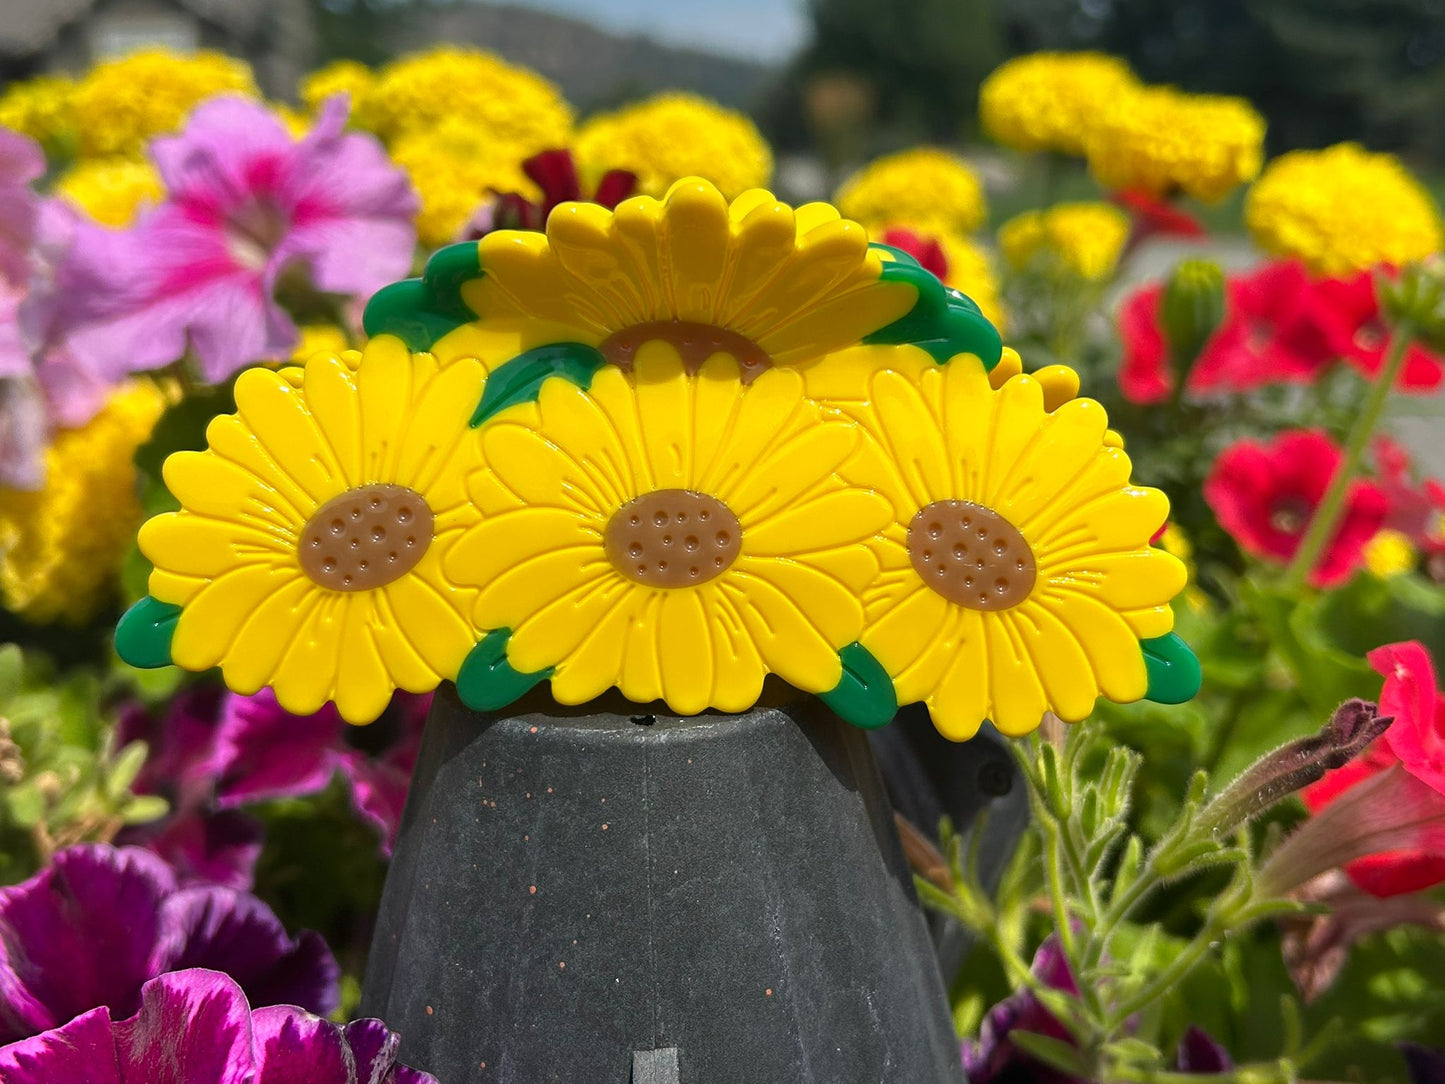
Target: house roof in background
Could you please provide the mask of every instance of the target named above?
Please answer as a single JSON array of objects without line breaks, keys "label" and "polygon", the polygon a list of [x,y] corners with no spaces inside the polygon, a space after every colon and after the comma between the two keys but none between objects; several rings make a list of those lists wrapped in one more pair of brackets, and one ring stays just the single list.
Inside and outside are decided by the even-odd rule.
[{"label": "house roof in background", "polygon": [[[109,7],[105,0],[0,0],[0,56],[23,57],[41,52],[51,45],[65,27],[97,10]],[[274,0],[154,0],[153,7],[179,9],[242,37],[248,37],[261,26],[275,7]]]}]

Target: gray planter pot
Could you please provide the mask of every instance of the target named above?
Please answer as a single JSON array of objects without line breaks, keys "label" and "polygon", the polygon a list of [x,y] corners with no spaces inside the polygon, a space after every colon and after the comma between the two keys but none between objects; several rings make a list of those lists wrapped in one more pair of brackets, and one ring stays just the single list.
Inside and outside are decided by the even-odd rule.
[{"label": "gray planter pot", "polygon": [[964,1080],[942,983],[868,737],[811,700],[744,713],[680,718],[617,702],[568,712],[543,697],[504,717],[479,715],[461,705],[449,685],[436,697],[381,909],[361,1008],[403,1033],[403,1061],[452,1084],[476,1081],[682,1084],[950,1084]]}]

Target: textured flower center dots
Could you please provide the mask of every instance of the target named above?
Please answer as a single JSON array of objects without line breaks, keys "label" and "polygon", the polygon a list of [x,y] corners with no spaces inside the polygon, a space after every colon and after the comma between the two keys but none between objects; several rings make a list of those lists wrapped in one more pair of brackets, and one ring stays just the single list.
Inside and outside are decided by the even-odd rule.
[{"label": "textured flower center dots", "polygon": [[633,325],[611,334],[599,347],[599,351],[610,362],[624,369],[631,369],[639,349],[648,342],[663,341],[675,347],[688,372],[696,372],[714,354],[723,353],[732,356],[738,363],[743,383],[749,383],[772,364],[771,357],[754,341],[734,331],[716,325],[692,321],[660,320]]},{"label": "textured flower center dots", "polygon": [[401,578],[418,564],[433,539],[434,514],[422,497],[409,488],[392,484],[373,484],[352,489],[323,504],[305,524],[298,546],[299,563],[307,576],[321,586],[340,591],[361,591],[383,586]]},{"label": "textured flower center dots", "polygon": [[646,494],[623,505],[610,519],[604,531],[604,549],[611,564],[623,575],[646,586],[668,588],[696,586],[723,574],[733,563],[740,552],[742,531],[737,517],[724,503],[710,496],[683,489],[663,489]]},{"label": "textured flower center dots", "polygon": [[966,608],[984,611],[1006,610],[1027,600],[1036,580],[1036,565],[1033,552],[1017,528],[994,510],[969,501],[947,500],[927,504],[915,514],[908,527],[907,548],[914,568],[928,586],[948,600]]}]

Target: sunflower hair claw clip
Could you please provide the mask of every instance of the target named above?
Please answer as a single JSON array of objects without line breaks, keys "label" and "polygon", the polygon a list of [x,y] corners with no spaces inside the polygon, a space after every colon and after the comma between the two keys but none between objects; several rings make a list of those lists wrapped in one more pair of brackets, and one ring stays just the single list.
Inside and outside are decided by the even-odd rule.
[{"label": "sunflower hair claw clip", "polygon": [[1130,462],[1096,402],[1077,398],[1077,376],[1058,366],[1029,375],[972,302],[823,203],[791,208],[756,190],[729,203],[707,182],[689,178],[658,199],[559,206],[542,233],[503,231],[434,254],[421,278],[387,286],[367,306],[365,351],[315,355],[302,367],[248,370],[236,382],[237,413],[212,420],[205,451],[172,455],[164,479],[182,507],[145,524],[139,545],[154,566],[148,595],[121,620],[116,647],[134,665],[216,668],[242,694],[270,686],[287,709],[306,714],[331,701],[353,723],[376,718],[396,688],[421,693],[449,680],[472,709],[497,712],[543,681],[559,703],[583,704],[614,688],[636,703],[663,701],[677,714],[748,710],[771,674],[863,727],[887,724],[901,703],[924,701],[944,735],[966,739],[988,718],[1009,734],[1030,731],[1049,710],[1070,721],[1087,716],[1097,697],[1180,701],[1198,688],[1198,662],[1172,631],[1171,598],[1184,587],[1184,566],[1149,542],[1168,514],[1164,495],[1132,484]]}]

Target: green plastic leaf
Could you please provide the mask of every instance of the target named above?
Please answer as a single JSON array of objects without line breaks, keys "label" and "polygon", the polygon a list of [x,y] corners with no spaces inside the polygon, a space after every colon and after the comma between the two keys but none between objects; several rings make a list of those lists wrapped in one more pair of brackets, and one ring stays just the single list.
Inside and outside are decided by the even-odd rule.
[{"label": "green plastic leaf", "polygon": [[819,696],[837,715],[853,725],[866,729],[875,729],[888,724],[898,712],[896,693],[891,679],[882,666],[870,652],[855,641],[838,652],[843,672],[838,685]]},{"label": "green plastic leaf", "polygon": [[463,664],[456,679],[457,694],[467,706],[478,711],[496,711],[512,703],[552,674],[552,668],[530,673],[516,671],[507,661],[506,648],[511,630],[503,629],[489,633],[472,650]]},{"label": "green plastic leaf", "polygon": [[1157,703],[1178,704],[1190,700],[1198,693],[1202,680],[1202,671],[1198,658],[1177,634],[1171,633],[1164,636],[1141,641],[1148,679],[1146,698]]},{"label": "green plastic leaf", "polygon": [[170,646],[181,611],[180,607],[146,596],[127,610],[118,623],[115,638],[115,648],[122,660],[133,666],[145,669],[172,665]]},{"label": "green plastic leaf", "polygon": [[980,357],[986,369],[995,368],[1002,356],[1002,340],[996,328],[985,318],[975,302],[960,292],[947,287],[935,276],[902,251],[890,246],[875,243],[869,247],[889,252],[895,258],[884,263],[880,279],[886,282],[900,282],[913,286],[917,292],[917,300],[910,311],[892,323],[864,337],[865,344],[912,344],[924,349],[941,364],[960,352]]},{"label": "green plastic leaf", "polygon": [[475,319],[476,315],[461,297],[461,286],[481,275],[478,246],[474,241],[443,247],[429,258],[421,278],[405,280],[386,286],[370,298],[363,315],[363,328],[370,337],[389,333],[399,338],[413,351],[429,351],[435,342],[456,328]]},{"label": "green plastic leaf", "polygon": [[487,379],[482,398],[471,420],[472,427],[479,426],[501,411],[519,403],[535,401],[545,381],[552,377],[562,377],[586,391],[596,372],[605,363],[602,355],[594,348],[578,343],[561,343],[539,347],[526,352],[498,367]]}]

